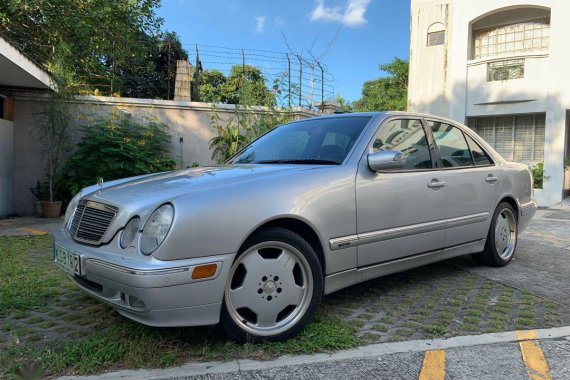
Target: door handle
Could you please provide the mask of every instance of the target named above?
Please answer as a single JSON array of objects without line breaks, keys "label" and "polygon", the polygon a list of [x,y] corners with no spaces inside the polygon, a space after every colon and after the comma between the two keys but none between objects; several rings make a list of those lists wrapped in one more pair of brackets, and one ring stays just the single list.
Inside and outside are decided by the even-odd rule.
[{"label": "door handle", "polygon": [[437,180],[438,179],[433,179],[429,184],[428,182],[427,187],[430,188],[435,189],[443,187],[446,185],[446,182]]},{"label": "door handle", "polygon": [[492,175],[488,175],[490,176],[486,177],[485,181],[492,184],[498,181],[500,179],[497,177]]}]

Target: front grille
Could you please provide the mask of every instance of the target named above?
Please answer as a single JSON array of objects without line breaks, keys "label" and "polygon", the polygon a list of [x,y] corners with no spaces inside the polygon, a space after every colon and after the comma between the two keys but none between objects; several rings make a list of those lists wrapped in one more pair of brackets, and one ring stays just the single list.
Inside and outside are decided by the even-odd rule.
[{"label": "front grille", "polygon": [[119,210],[115,207],[92,201],[81,201],[77,206],[70,228],[70,232],[74,240],[85,243],[99,245],[109,226]]}]

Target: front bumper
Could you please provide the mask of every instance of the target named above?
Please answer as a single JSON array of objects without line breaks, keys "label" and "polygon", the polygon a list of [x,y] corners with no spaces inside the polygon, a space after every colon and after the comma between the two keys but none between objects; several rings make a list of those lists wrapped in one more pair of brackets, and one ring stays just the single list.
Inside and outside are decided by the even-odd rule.
[{"label": "front bumper", "polygon": [[[121,314],[141,323],[153,326],[187,326],[208,325],[218,323],[226,280],[235,254],[228,254],[182,260],[164,261],[158,260],[151,256],[144,256],[133,249],[121,250],[118,243],[118,236],[110,243],[101,247],[92,247],[76,243],[70,236],[66,228],[53,232],[54,243],[76,254],[81,262],[81,270],[79,275],[69,276],[76,285],[93,297],[112,306]],[[214,276],[203,280],[194,280],[190,277],[195,266],[216,263],[218,267]]]}]

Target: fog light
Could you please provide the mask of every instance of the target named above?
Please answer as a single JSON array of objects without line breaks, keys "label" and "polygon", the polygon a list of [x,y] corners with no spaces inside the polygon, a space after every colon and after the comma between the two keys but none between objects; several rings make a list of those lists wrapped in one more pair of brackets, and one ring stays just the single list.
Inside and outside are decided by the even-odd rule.
[{"label": "fog light", "polygon": [[146,305],[145,304],[142,300],[134,296],[130,295],[129,296],[129,305],[134,308],[144,309]]},{"label": "fog light", "polygon": [[201,279],[208,278],[214,276],[217,270],[217,264],[205,264],[207,265],[203,265],[195,267],[192,274],[192,279]]}]

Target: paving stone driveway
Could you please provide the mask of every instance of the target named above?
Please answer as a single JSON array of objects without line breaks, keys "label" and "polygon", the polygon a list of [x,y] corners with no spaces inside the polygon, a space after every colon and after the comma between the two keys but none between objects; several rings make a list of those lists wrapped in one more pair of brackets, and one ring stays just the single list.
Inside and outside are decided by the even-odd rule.
[{"label": "paving stone driveway", "polygon": [[[515,261],[509,267],[500,269],[475,266],[468,258],[461,258],[374,280],[340,291],[325,298],[321,311],[341,316],[354,326],[363,343],[372,343],[441,337],[523,329],[556,327],[570,324],[570,302],[567,296],[570,271],[570,236],[567,229],[570,223],[565,219],[569,213],[556,213],[554,218],[548,219],[552,212],[542,212],[522,236]],[[3,317],[0,330],[0,350],[17,342],[38,348],[55,347],[63,341],[76,341],[92,336],[113,325],[113,321],[123,318],[110,308],[90,299],[68,283],[61,295],[55,302],[35,310],[13,312]],[[29,253],[27,259],[34,265],[51,266],[51,251],[47,241],[44,247]]]}]

